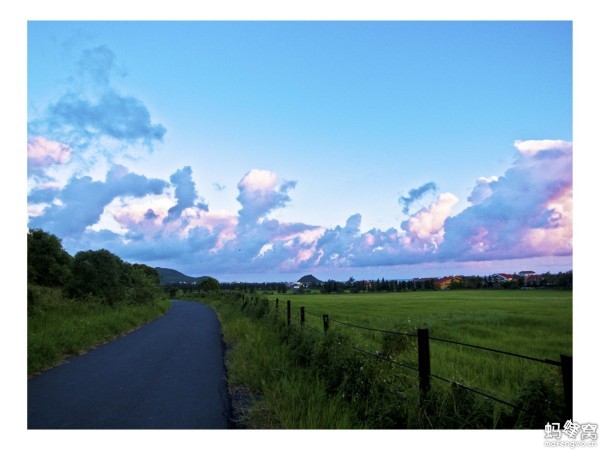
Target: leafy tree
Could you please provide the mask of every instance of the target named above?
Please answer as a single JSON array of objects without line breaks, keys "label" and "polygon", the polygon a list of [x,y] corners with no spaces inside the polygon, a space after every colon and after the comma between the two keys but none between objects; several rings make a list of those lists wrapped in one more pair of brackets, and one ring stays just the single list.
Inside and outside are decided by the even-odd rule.
[{"label": "leafy tree", "polygon": [[61,241],[54,235],[47,233],[40,229],[32,229],[28,231],[27,239],[28,271],[28,281],[31,283],[51,287],[55,287],[64,286],[68,280],[70,275],[72,258],[63,248]]},{"label": "leafy tree", "polygon": [[69,293],[75,297],[83,298],[87,295],[91,295],[99,297],[105,303],[112,305],[117,301],[123,299],[125,295],[125,289],[130,275],[125,268],[123,261],[117,256],[106,250],[102,249],[97,251],[83,251],[76,254],[73,261],[72,270],[72,278],[69,287]]},{"label": "leafy tree", "polygon": [[160,285],[160,275],[158,271],[154,268],[146,265],[144,264],[132,264],[134,269],[142,271],[146,277],[147,276],[153,283]]},{"label": "leafy tree", "polygon": [[209,277],[207,277],[200,282],[199,286],[201,290],[208,291],[217,291],[221,288],[219,283],[216,279]]},{"label": "leafy tree", "polygon": [[161,297],[162,291],[160,287],[160,276],[156,270],[148,266],[141,264],[135,264],[131,265],[127,263],[123,263],[123,273],[121,276],[121,281],[125,290],[123,299],[133,303],[149,303]]}]

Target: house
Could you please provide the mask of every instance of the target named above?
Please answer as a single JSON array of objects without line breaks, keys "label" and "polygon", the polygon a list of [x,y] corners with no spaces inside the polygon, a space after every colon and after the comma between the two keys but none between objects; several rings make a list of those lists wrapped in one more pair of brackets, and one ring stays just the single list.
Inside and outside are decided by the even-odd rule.
[{"label": "house", "polygon": [[520,273],[519,271],[519,276],[526,278],[526,277],[530,276],[535,275],[536,272],[532,271],[521,271]]},{"label": "house", "polygon": [[498,273],[490,276],[490,281],[499,283],[502,282],[509,282],[513,280],[514,276],[510,274],[504,273]]},{"label": "house", "polygon": [[453,282],[454,283],[458,283],[462,282],[462,277],[458,276],[447,276],[449,277],[445,277],[438,280],[433,283],[435,289],[441,290],[445,290],[449,289]]}]

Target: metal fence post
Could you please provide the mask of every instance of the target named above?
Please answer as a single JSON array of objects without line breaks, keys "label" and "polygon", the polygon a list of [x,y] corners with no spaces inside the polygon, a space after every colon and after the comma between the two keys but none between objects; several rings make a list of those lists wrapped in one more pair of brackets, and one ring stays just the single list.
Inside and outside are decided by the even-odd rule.
[{"label": "metal fence post", "polygon": [[289,326],[291,322],[291,302],[289,299],[287,302],[287,325]]},{"label": "metal fence post", "polygon": [[419,380],[419,384],[421,396],[421,400],[422,406],[428,394],[430,389],[431,370],[430,365],[429,331],[429,329],[417,329],[418,347],[418,360]]},{"label": "metal fence post", "polygon": [[324,314],[323,317],[323,319],[324,333],[327,334],[329,329],[329,318],[328,314]]},{"label": "metal fence post", "polygon": [[563,383],[563,387],[565,406],[565,416],[564,421],[569,420],[573,420],[573,365],[572,356],[561,355],[561,371]]}]

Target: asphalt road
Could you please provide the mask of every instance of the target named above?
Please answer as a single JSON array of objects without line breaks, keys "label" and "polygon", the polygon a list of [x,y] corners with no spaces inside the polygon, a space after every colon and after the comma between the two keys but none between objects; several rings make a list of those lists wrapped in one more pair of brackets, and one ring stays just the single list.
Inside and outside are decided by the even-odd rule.
[{"label": "asphalt road", "polygon": [[164,316],[115,341],[98,347],[81,356],[69,359],[62,364],[28,380],[28,429],[224,429],[229,427],[229,406],[219,322],[213,310],[206,306],[195,302],[173,301],[173,305]]}]

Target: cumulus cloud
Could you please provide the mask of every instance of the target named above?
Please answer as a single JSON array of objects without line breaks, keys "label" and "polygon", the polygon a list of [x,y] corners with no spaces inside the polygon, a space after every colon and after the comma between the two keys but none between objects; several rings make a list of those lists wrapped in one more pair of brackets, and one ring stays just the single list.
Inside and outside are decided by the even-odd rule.
[{"label": "cumulus cloud", "polygon": [[159,194],[166,188],[167,183],[159,179],[149,179],[141,175],[131,173],[123,166],[116,165],[107,173],[105,181],[94,181],[88,176],[72,178],[64,189],[54,196],[59,201],[46,209],[43,215],[32,218],[29,223],[33,227],[39,227],[57,234],[62,237],[81,235],[87,227],[96,224],[103,212],[104,208],[116,198],[122,196],[142,197],[149,194]]},{"label": "cumulus cloud", "polygon": [[521,258],[537,256],[568,255],[572,252],[572,145],[566,141],[517,141],[515,145],[519,151],[519,157],[505,175],[488,185],[490,191],[486,198],[453,217],[448,218],[445,224],[445,239],[440,248],[440,255],[446,260],[471,260]]},{"label": "cumulus cloud", "polygon": [[540,152],[557,152],[568,153],[572,152],[572,143],[559,140],[524,140],[526,141],[517,140],[513,143],[521,155],[534,157]]},{"label": "cumulus cloud", "polygon": [[435,252],[439,246],[443,241],[445,232],[444,227],[445,221],[451,215],[452,209],[459,201],[458,197],[450,193],[443,193],[437,199],[429,208],[423,209],[415,214],[408,220],[402,223],[401,227],[406,233],[404,241],[407,246]]},{"label": "cumulus cloud", "polygon": [[492,184],[498,181],[498,176],[493,176],[488,178],[484,177],[480,177],[476,182],[476,184],[472,191],[471,195],[467,199],[470,203],[475,204],[480,203],[491,195],[492,195]]},{"label": "cumulus cloud", "polygon": [[401,196],[397,202],[403,207],[403,213],[408,214],[411,206],[416,202],[424,198],[428,194],[434,194],[438,189],[437,185],[433,182],[429,182],[419,187],[410,190],[407,196]]},{"label": "cumulus cloud", "polygon": [[238,211],[240,219],[240,225],[244,226],[254,223],[275,209],[284,207],[290,200],[288,192],[296,187],[296,181],[280,181],[277,175],[273,172],[267,170],[253,169],[245,175],[238,184],[239,194],[237,198],[238,202],[242,205],[242,209]]},{"label": "cumulus cloud", "polygon": [[177,171],[170,177],[170,181],[175,187],[175,197],[177,201],[176,205],[169,209],[167,221],[171,221],[180,218],[183,211],[188,208],[198,208],[205,211],[208,211],[208,205],[201,199],[197,204],[196,202],[199,198],[198,194],[196,190],[195,183],[192,178],[192,170],[190,166],[185,166],[184,168]]},{"label": "cumulus cloud", "polygon": [[433,182],[411,190],[398,202],[404,211],[414,210],[416,204],[423,205],[395,228],[361,231],[362,217],[360,213],[352,214],[344,224],[326,229],[317,225],[282,222],[269,217],[270,213],[289,204],[296,182],[281,180],[273,171],[254,169],[245,174],[237,185],[240,208],[237,212],[209,210],[196,188],[190,167],[184,167],[171,175],[168,182],[131,173],[123,166],[113,165],[103,181],[95,181],[88,177],[73,177],[63,189],[41,186],[30,191],[30,224],[57,233],[68,249],[107,248],[126,258],[163,266],[177,260],[178,267],[191,267],[194,273],[264,273],[410,264],[528,258],[549,255],[571,255],[572,248],[572,145],[562,141],[517,141],[517,157],[510,168],[501,176],[476,179],[469,200],[470,206],[454,214],[459,197],[447,192],[432,196],[439,190]]}]

